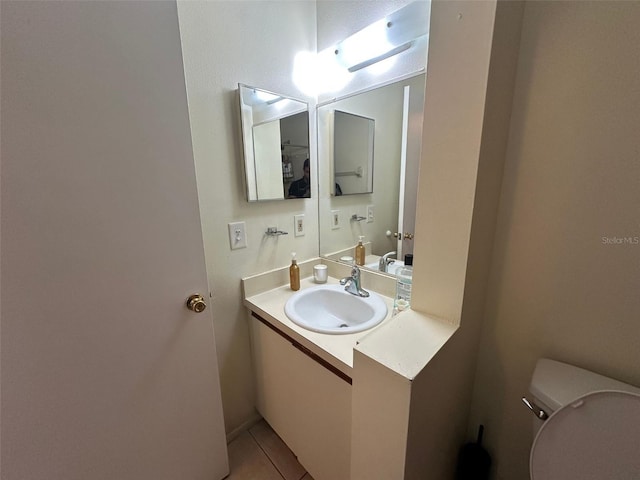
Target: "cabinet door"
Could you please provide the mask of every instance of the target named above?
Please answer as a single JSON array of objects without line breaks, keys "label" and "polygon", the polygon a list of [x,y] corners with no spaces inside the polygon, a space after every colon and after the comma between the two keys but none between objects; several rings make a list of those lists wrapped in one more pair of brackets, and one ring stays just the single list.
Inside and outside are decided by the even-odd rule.
[{"label": "cabinet door", "polygon": [[256,377],[258,410],[294,453],[300,462],[316,480],[348,480],[350,473],[351,395],[351,385],[309,357],[287,340],[255,318],[251,317],[253,347]]}]

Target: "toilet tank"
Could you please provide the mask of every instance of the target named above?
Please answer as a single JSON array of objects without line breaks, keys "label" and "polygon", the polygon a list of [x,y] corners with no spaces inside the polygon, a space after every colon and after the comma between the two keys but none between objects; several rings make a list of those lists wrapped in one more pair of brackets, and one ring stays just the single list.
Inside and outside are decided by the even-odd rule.
[{"label": "toilet tank", "polygon": [[633,386],[572,365],[548,359],[540,358],[535,368],[529,389],[536,404],[550,415],[560,407],[590,392],[601,390],[616,390],[640,394],[640,389]]}]

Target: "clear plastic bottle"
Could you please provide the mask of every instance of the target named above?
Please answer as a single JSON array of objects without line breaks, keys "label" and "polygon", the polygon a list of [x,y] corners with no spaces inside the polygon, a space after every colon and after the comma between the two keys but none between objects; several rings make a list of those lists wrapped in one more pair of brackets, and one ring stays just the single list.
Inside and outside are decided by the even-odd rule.
[{"label": "clear plastic bottle", "polygon": [[411,300],[412,279],[413,267],[413,254],[407,254],[404,258],[404,267],[397,272],[396,296],[395,297],[393,314],[396,314],[406,309],[410,308]]}]

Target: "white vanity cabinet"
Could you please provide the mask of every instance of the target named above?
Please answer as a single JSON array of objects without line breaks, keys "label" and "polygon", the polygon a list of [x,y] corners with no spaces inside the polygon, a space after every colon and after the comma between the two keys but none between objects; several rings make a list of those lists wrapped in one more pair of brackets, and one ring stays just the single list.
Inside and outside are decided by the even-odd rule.
[{"label": "white vanity cabinet", "polygon": [[325,362],[294,339],[262,318],[257,318],[254,313],[250,318],[257,396],[257,409],[294,453],[305,468],[316,480],[346,480],[350,479],[351,407],[351,378]]}]

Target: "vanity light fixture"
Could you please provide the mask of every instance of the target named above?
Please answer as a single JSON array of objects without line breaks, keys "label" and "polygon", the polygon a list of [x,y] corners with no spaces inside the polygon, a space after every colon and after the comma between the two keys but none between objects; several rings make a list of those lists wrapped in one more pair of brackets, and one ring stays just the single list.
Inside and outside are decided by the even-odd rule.
[{"label": "vanity light fixture", "polygon": [[255,87],[252,91],[257,103],[274,103],[283,97],[281,97],[263,90],[255,89]]},{"label": "vanity light fixture", "polygon": [[274,104],[282,101],[285,100],[283,97],[279,96],[279,97],[269,100],[265,103],[268,105],[272,105]]},{"label": "vanity light fixture", "polygon": [[426,48],[428,43],[431,0],[416,0],[393,12],[342,40],[326,48],[314,55],[308,52],[299,52],[294,60],[294,82],[301,90],[317,95],[343,91],[352,80],[357,77],[356,72],[372,66],[365,75],[382,75],[393,66],[397,55],[412,49],[413,55],[409,55],[406,67],[413,68],[414,64],[420,63],[423,49],[426,57]]},{"label": "vanity light fixture", "polygon": [[394,48],[382,54],[369,59],[352,66],[347,69],[350,73],[352,73],[384,60],[407,50],[413,46],[414,42],[413,40]]},{"label": "vanity light fixture", "polygon": [[371,24],[335,45],[333,49],[335,61],[341,64],[350,74],[388,59],[408,50],[414,46],[418,40],[428,35],[428,24],[430,8],[430,2],[416,1],[390,14],[384,18]]}]

